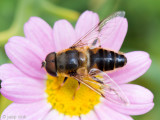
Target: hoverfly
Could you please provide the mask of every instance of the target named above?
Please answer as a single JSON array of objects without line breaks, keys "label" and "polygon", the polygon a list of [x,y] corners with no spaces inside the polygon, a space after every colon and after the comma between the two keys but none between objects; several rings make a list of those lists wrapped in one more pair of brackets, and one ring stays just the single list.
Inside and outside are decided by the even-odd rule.
[{"label": "hoverfly", "polygon": [[[56,77],[60,75],[65,77],[63,82],[62,85],[64,84],[68,77],[72,77],[76,80],[78,81],[80,87],[80,83],[84,84],[85,85],[106,99],[119,104],[129,104],[129,100],[128,99],[119,86],[108,76],[106,72],[114,70],[125,66],[127,62],[127,58],[125,57],[123,53],[119,53],[112,50],[104,49],[100,46],[102,45],[104,41],[109,39],[111,33],[105,31],[111,31],[111,32],[115,30],[117,24],[116,22],[117,18],[122,17],[124,17],[125,13],[126,12],[120,11],[119,11],[108,17],[100,22],[83,36],[78,40],[69,48],[56,53],[54,52],[48,54],[44,62],[42,62],[42,67],[45,67],[46,71],[51,75]],[[84,79],[84,78],[88,78],[89,79]],[[95,87],[95,85],[97,86],[99,87]]]}]

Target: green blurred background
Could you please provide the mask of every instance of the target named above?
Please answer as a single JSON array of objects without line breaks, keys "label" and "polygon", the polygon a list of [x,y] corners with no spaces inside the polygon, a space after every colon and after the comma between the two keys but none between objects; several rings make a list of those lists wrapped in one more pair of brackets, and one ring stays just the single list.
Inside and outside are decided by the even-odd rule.
[{"label": "green blurred background", "polygon": [[[91,10],[98,13],[101,19],[102,19],[114,12],[120,10],[126,11],[126,17],[128,20],[129,25],[128,32],[123,45],[120,51],[126,52],[138,50],[145,51],[149,53],[152,60],[152,64],[149,70],[141,77],[133,82],[133,83],[141,85],[151,90],[154,94],[154,98],[155,106],[153,110],[144,115],[138,116],[132,116],[136,120],[160,120],[160,82],[159,78],[160,70],[160,0],[138,0],[140,1],[132,0],[0,0],[0,65],[6,63],[10,62],[5,53],[4,49],[4,45],[10,37],[16,35],[20,36],[24,36],[23,31],[23,26],[26,21],[32,16],[38,16],[42,18],[48,22],[52,27],[56,20],[62,19],[66,19],[75,25],[76,21],[81,13],[86,10]],[[12,102],[5,98],[0,94],[0,113]]]}]

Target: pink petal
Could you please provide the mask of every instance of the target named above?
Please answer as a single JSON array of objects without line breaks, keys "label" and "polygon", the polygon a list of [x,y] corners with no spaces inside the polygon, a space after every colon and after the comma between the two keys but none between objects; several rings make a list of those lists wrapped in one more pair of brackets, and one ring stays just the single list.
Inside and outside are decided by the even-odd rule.
[{"label": "pink petal", "polygon": [[45,101],[41,101],[39,102],[38,102],[30,104],[20,104],[14,103],[8,106],[3,112],[1,116],[2,120],[11,119],[8,117],[12,117],[12,116],[19,120],[42,120],[47,113],[48,113],[51,108],[51,106],[47,103]]},{"label": "pink petal", "polygon": [[105,104],[107,105],[115,110],[124,114],[131,115],[139,115],[144,114],[148,112],[153,108],[154,104],[155,103],[141,104],[137,104],[133,105],[135,104],[131,104],[128,106],[121,106],[113,105],[111,102],[109,106],[109,104]]},{"label": "pink petal", "polygon": [[53,29],[54,40],[56,47],[56,52],[61,50],[69,48],[74,42],[75,42],[76,38],[75,32],[72,26],[68,21],[64,20],[60,20],[56,22]]},{"label": "pink petal", "polygon": [[125,55],[127,58],[127,63],[125,67],[124,65],[124,67],[117,70],[111,73],[108,73],[109,76],[115,81],[119,84],[127,83],[136,79],[145,73],[149,68],[151,64],[151,60],[148,54],[148,53],[140,51],[136,51],[134,52],[126,53]]},{"label": "pink petal", "polygon": [[99,117],[100,119],[101,120],[133,120],[130,116],[126,115],[120,113],[115,111],[103,104],[99,104],[101,105],[97,105],[95,108],[95,111]]},{"label": "pink petal", "polygon": [[63,114],[59,114],[56,110],[51,110],[46,116],[44,119],[45,120],[64,120],[64,115]]},{"label": "pink petal", "polygon": [[124,85],[120,85],[120,86],[123,92],[124,90],[125,94],[129,99],[132,104],[142,104],[149,103],[153,102],[153,97],[154,97],[152,93],[152,92],[145,88],[141,86],[132,84],[122,84]]},{"label": "pink petal", "polygon": [[102,42],[101,43],[103,48],[110,49],[115,51],[119,51],[119,49],[120,49],[126,35],[128,27],[128,23],[126,19],[122,17],[117,17],[115,18],[114,18],[108,21],[106,25],[102,31],[101,32],[102,36],[101,34],[101,41],[104,41]]},{"label": "pink petal", "polygon": [[140,115],[146,113],[152,109],[154,105],[153,100],[153,95],[150,91],[143,87],[137,85],[127,84],[123,84],[125,85],[120,85],[120,86],[128,98],[130,102],[130,104],[128,105],[120,105],[112,103],[108,101],[105,101],[105,104],[108,106],[121,113],[129,115]]},{"label": "pink petal", "polygon": [[24,76],[21,77],[17,76],[18,77],[14,77],[4,80],[6,81],[2,81],[2,83],[1,94],[10,100],[15,102],[22,103],[28,103],[38,101],[45,99],[45,83],[39,80],[31,79],[33,78],[28,78]]},{"label": "pink petal", "polygon": [[0,66],[0,78],[3,82],[4,81],[9,78],[15,77],[19,76],[20,77],[24,76],[22,77],[27,76],[25,74],[21,72],[18,68],[14,67],[16,66],[10,63],[8,64],[4,64]]},{"label": "pink petal", "polygon": [[102,119],[107,120],[114,120],[111,118],[113,117],[107,114],[110,114],[106,111],[102,110],[102,107],[100,106],[96,106],[95,109],[95,111],[97,115],[99,118],[99,120],[104,120]]},{"label": "pink petal", "polygon": [[[28,77],[12,64],[5,64],[0,66],[0,78],[2,81],[2,88],[1,90],[3,95],[7,98],[13,101],[18,102],[29,102],[42,99],[43,98],[44,100],[44,96],[41,95],[44,95],[44,91],[40,90],[43,88],[44,88],[44,81],[40,81],[33,79],[29,78],[25,78]],[[21,88],[21,90],[23,93],[17,94],[18,93],[20,88],[17,88],[16,85],[24,86],[26,88]],[[39,91],[41,91],[39,95],[36,96],[38,97],[34,97],[35,92],[34,89],[37,91],[37,87]],[[32,92],[31,93],[31,95],[26,95],[25,93],[24,95],[24,90]],[[29,88],[25,85],[29,85],[30,83],[32,87],[29,86]],[[30,88],[33,88],[31,89],[30,91]],[[33,91],[31,91],[32,89],[33,89]],[[36,87],[33,87],[34,86]]]},{"label": "pink petal", "polygon": [[78,117],[80,116],[71,116],[73,117],[66,115],[65,116],[63,120],[82,120]]},{"label": "pink petal", "polygon": [[85,115],[81,115],[81,120],[100,120],[96,114],[95,112],[91,111]]},{"label": "pink petal", "polygon": [[78,20],[76,25],[75,28],[77,36],[78,39],[82,37],[84,35],[96,25],[99,23],[99,18],[97,14],[91,11],[84,11],[86,12],[82,13]]},{"label": "pink petal", "polygon": [[9,41],[5,46],[6,53],[7,55],[17,68],[21,70],[23,72],[30,76],[42,79],[44,79],[44,78],[46,74],[45,70],[41,68],[41,64],[44,59],[45,59],[45,55],[43,51],[38,47],[34,45],[26,39],[22,37],[11,37]]},{"label": "pink petal", "polygon": [[45,56],[46,55],[51,52],[55,51],[55,48],[53,36],[52,32],[54,31],[52,29],[45,21],[38,17],[31,17],[28,22],[24,25],[24,32],[27,39],[30,40],[31,43],[36,45],[40,48],[45,52]]}]

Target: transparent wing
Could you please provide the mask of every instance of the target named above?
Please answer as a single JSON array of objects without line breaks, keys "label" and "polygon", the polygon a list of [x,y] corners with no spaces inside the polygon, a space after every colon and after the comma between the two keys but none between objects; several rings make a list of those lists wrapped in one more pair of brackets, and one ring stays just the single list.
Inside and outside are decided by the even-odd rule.
[{"label": "transparent wing", "polygon": [[94,68],[90,70],[88,79],[85,78],[83,79],[79,77],[76,77],[81,80],[77,80],[80,82],[99,94],[106,99],[117,104],[123,105],[127,105],[130,104],[128,99],[127,97],[116,82],[109,77],[106,73]]},{"label": "transparent wing", "polygon": [[121,22],[122,19],[118,19],[121,17],[124,17],[125,16],[125,12],[123,11],[119,11],[110,16],[100,22],[94,27],[89,31],[82,37],[71,46],[72,47],[76,47],[89,46],[93,46],[97,47],[101,45],[105,41],[110,39],[111,36],[112,38],[112,33],[114,33],[114,32]]}]

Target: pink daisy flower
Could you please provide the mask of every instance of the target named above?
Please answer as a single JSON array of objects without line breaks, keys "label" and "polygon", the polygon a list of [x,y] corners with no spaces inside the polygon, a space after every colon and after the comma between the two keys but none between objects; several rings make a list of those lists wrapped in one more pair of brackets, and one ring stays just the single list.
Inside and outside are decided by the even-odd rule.
[{"label": "pink daisy flower", "polygon": [[[25,24],[24,29],[25,37],[21,37],[17,36],[10,38],[8,42],[5,46],[6,54],[14,64],[5,64],[0,67],[0,78],[2,81],[0,91],[3,96],[14,102],[6,108],[2,114],[1,119],[4,120],[13,116],[17,119],[38,120],[132,120],[131,115],[141,115],[151,110],[154,106],[153,99],[153,94],[147,89],[138,85],[127,83],[136,79],[145,73],[151,65],[151,60],[147,52],[137,51],[126,53],[127,63],[124,67],[108,74],[120,87],[128,98],[131,104],[127,105],[119,105],[105,99],[84,85],[81,86],[76,95],[75,99],[71,99],[78,82],[71,77],[60,90],[57,87],[63,79],[60,77],[53,77],[47,74],[45,70],[41,68],[42,61],[45,60],[46,55],[51,52],[57,52],[69,47],[78,39],[86,33],[99,22],[99,18],[97,14],[90,11],[85,11],[80,17],[74,29],[68,21],[64,20],[60,20],[55,23],[53,29],[43,20],[37,17],[33,17]],[[103,48],[119,51],[127,32],[128,24],[126,18],[120,17],[114,32],[110,31],[111,35],[102,45]]]}]

